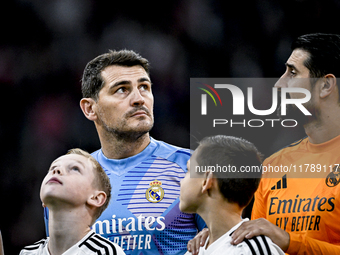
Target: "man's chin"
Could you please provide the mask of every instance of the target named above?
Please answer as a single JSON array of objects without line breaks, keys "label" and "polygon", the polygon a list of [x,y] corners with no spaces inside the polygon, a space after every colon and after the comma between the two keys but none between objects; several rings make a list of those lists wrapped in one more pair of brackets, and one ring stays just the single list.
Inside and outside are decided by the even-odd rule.
[{"label": "man's chin", "polygon": [[293,119],[298,122],[299,125],[303,125],[307,124],[309,120],[308,116],[304,115],[301,111],[300,109],[292,107],[290,104],[288,108],[287,106],[287,110],[286,115],[282,115],[281,112],[281,106],[278,108],[277,113],[278,118],[282,121],[286,119]]},{"label": "man's chin", "polygon": [[139,122],[138,124],[131,127],[130,132],[149,133],[148,132],[152,129],[153,125],[153,122],[145,121],[141,121],[143,122]]},{"label": "man's chin", "polygon": [[122,139],[133,140],[131,141],[139,139],[144,136],[150,132],[153,126],[153,122],[152,124],[145,124],[139,123],[138,125],[130,127],[130,128],[116,132],[114,132],[120,136],[118,137],[124,138]]}]

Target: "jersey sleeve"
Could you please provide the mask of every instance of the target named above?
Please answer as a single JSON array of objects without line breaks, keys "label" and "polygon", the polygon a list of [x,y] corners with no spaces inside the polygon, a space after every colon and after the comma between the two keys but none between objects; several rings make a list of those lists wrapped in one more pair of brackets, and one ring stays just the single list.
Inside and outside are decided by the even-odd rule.
[{"label": "jersey sleeve", "polygon": [[195,214],[195,218],[196,224],[198,231],[201,231],[202,229],[207,228],[207,226],[204,220],[197,214]]},{"label": "jersey sleeve", "polygon": [[314,239],[307,236],[302,235],[294,233],[289,233],[290,235],[290,244],[288,250],[286,251],[287,253],[292,255],[297,254],[340,254],[340,245],[336,245],[326,242]]},{"label": "jersey sleeve", "polygon": [[261,179],[259,186],[256,192],[255,193],[254,198],[255,198],[252,211],[251,219],[266,218],[266,204],[263,198],[264,198],[263,193],[262,187],[263,179]]},{"label": "jersey sleeve", "polygon": [[271,241],[271,239],[265,236],[261,235],[262,236],[257,236],[250,239],[247,239],[236,246],[235,252],[232,253],[234,254],[247,255],[261,255],[265,254],[280,255],[284,255],[285,253],[275,244]]}]

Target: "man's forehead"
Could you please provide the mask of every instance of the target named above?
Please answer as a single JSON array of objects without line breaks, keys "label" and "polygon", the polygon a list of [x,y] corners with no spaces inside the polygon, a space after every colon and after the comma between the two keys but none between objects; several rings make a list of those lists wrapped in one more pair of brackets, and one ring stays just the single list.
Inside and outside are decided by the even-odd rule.
[{"label": "man's forehead", "polygon": [[292,65],[303,64],[305,60],[309,57],[309,52],[306,51],[302,49],[295,49],[292,53],[287,61],[286,65]]},{"label": "man's forehead", "polygon": [[106,67],[106,68],[102,70],[101,74],[103,78],[104,79],[109,82],[112,80],[115,80],[120,78],[145,76],[145,77],[149,77],[147,73],[143,67],[139,65],[131,66],[130,66],[111,65]]}]

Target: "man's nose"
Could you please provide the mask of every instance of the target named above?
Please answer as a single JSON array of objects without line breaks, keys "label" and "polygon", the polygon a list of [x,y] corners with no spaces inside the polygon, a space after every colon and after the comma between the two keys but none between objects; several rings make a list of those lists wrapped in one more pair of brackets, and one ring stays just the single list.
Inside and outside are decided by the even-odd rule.
[{"label": "man's nose", "polygon": [[145,101],[144,97],[141,94],[139,90],[135,90],[132,94],[131,103],[131,105],[143,105]]},{"label": "man's nose", "polygon": [[282,75],[277,81],[274,86],[274,87],[278,88],[282,88],[287,87],[288,79],[289,78],[285,77],[285,75]]}]

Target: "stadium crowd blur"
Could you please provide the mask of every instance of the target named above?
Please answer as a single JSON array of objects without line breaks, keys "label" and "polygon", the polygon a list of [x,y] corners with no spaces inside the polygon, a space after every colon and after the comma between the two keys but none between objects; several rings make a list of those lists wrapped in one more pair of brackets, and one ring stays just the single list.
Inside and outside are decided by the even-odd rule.
[{"label": "stadium crowd blur", "polygon": [[[42,1],[31,0],[1,1],[0,13],[1,34],[0,45],[1,119],[0,124],[1,151],[0,156],[1,167],[0,174],[1,215],[0,224],[6,254],[16,254],[25,245],[30,244],[45,236],[43,214],[39,197],[40,184],[52,160],[75,146],[92,152],[100,146],[94,125],[84,117],[79,107],[81,75],[86,63],[94,57],[111,49],[133,49],[150,61],[155,101],[155,126],[151,133],[153,137],[179,146],[188,147],[190,142],[189,105],[189,89],[190,77],[279,77],[285,69],[284,64],[290,53],[290,42],[298,35],[314,32],[340,33],[339,20],[340,2],[336,0],[288,0],[272,1],[268,0],[230,1],[217,0],[133,1],[57,0]],[[278,129],[267,135],[268,139],[257,145],[266,156],[303,135],[302,130],[296,127],[295,132],[284,132]],[[252,141],[251,133],[246,139]]]}]

